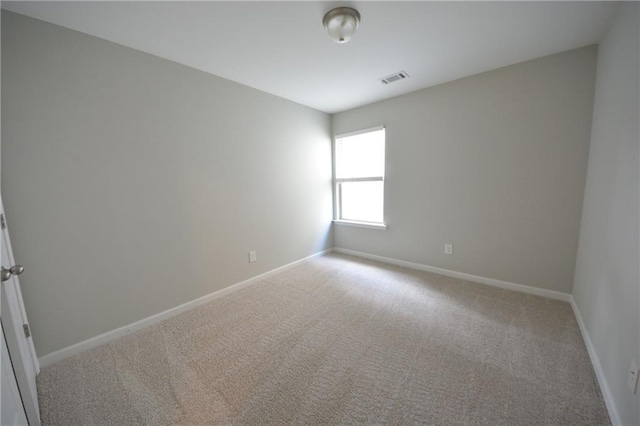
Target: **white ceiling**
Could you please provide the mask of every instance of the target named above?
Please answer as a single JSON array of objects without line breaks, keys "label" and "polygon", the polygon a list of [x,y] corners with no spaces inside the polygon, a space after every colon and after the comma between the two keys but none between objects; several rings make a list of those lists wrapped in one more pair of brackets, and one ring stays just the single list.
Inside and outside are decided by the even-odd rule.
[{"label": "white ceiling", "polygon": [[[329,113],[337,112],[504,66],[599,42],[610,24],[617,4],[610,2],[301,2],[3,2],[2,8],[83,32],[190,66]],[[322,25],[322,17],[331,8],[344,5],[358,8],[362,17],[361,26],[350,43],[340,45],[330,40]],[[402,69],[411,77],[390,85],[383,85],[377,80]]]}]

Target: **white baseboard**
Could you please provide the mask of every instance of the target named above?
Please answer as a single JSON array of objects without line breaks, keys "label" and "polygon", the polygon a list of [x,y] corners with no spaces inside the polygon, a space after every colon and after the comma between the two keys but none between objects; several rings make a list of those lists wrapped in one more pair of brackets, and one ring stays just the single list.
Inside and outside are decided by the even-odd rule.
[{"label": "white baseboard", "polygon": [[597,379],[608,411],[611,422],[614,425],[620,425],[622,424],[609,386],[594,346],[588,333],[574,298],[571,295],[570,303],[578,324],[589,355],[596,374]]},{"label": "white baseboard", "polygon": [[535,295],[548,298],[569,302],[571,299],[571,294],[550,290],[489,278],[474,275],[416,263],[351,250],[340,248],[333,248],[334,252],[352,255],[391,264],[434,273],[442,275],[483,284],[501,288]]},{"label": "white baseboard", "polygon": [[62,349],[50,353],[39,358],[41,368],[71,356],[75,355],[152,325],[183,312],[191,309],[261,281],[268,277],[293,267],[308,260],[332,251],[332,249],[327,249],[248,279],[188,302],[130,324],[104,333]]}]

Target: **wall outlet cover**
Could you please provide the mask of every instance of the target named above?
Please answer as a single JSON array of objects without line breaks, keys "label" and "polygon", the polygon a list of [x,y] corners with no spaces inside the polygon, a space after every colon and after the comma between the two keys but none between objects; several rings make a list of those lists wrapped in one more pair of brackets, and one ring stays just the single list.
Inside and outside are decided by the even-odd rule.
[{"label": "wall outlet cover", "polygon": [[249,262],[255,262],[256,260],[256,251],[250,251],[249,254]]},{"label": "wall outlet cover", "polygon": [[453,244],[445,244],[445,254],[453,254]]}]

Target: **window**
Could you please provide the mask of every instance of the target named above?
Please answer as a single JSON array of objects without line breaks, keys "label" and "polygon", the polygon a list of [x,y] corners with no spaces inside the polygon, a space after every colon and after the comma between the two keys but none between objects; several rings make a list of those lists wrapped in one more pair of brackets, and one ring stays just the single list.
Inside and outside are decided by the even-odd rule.
[{"label": "window", "polygon": [[335,142],[335,186],[336,208],[336,221],[342,221],[361,222],[382,225],[384,220],[383,210],[384,200],[385,138],[385,129],[381,127],[374,129],[337,136]]}]

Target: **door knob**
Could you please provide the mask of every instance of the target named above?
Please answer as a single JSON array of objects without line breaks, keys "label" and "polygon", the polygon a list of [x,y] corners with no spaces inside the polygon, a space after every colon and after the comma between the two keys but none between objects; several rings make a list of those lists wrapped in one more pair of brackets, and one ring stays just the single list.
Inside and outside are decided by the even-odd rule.
[{"label": "door knob", "polygon": [[0,277],[2,282],[6,281],[13,275],[19,275],[23,273],[25,268],[21,265],[14,265],[8,269],[4,267],[3,266],[1,270]]}]

